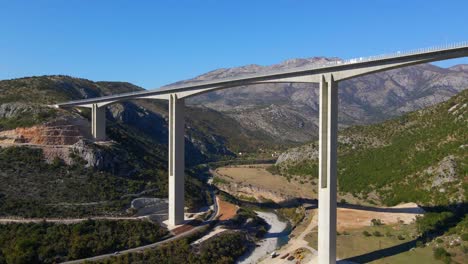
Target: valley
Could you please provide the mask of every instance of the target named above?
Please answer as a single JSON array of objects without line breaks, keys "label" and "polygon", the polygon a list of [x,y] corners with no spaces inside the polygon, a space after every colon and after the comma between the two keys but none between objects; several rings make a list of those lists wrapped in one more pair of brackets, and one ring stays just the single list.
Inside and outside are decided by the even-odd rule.
[{"label": "valley", "polygon": [[[280,256],[288,255],[295,255],[306,263],[316,258],[316,245],[313,241],[313,236],[317,234],[317,202],[315,198],[310,196],[311,190],[314,190],[313,184],[290,183],[284,176],[271,174],[266,169],[272,165],[262,164],[245,165],[216,168],[213,172],[214,178],[219,177],[219,180],[214,180],[214,184],[221,190],[226,191],[235,196],[247,206],[254,204],[275,211],[293,223],[296,214],[300,215],[300,220],[296,222],[294,229],[289,236],[291,237],[287,244],[276,250],[270,250],[261,258],[265,260],[259,263],[288,263],[285,257],[281,260]],[[421,217],[426,212],[415,203],[402,204],[392,207],[374,207],[346,203],[338,205],[337,229],[340,234],[357,234],[362,235],[362,230],[370,229],[375,221],[388,227],[411,225],[413,230],[416,217]],[[346,254],[339,253],[339,257],[344,259],[350,256],[358,255],[363,251],[357,251],[353,248],[345,249]],[[281,213],[282,207],[289,207],[293,209],[293,215]],[[278,257],[272,260],[269,253],[277,251]],[[383,247],[388,247],[398,241],[386,243]],[[339,250],[342,245],[339,241]],[[358,242],[347,242],[351,244]],[[308,188],[308,192],[303,191]]]},{"label": "valley", "polygon": [[272,164],[253,164],[251,165],[244,165],[224,167],[220,167],[213,170],[214,183],[219,189],[227,192],[242,200],[250,201],[263,202],[273,201],[275,203],[286,203],[296,198],[311,199],[318,198],[314,191],[315,182],[304,182],[304,180],[288,180],[287,178],[271,174],[267,169]]},{"label": "valley", "polygon": [[468,21],[466,0],[319,1],[74,1],[52,0],[44,1],[0,1],[0,264],[400,264],[468,264]]},{"label": "valley", "polygon": [[[49,96],[63,98],[77,93],[108,94],[111,87],[122,92],[136,87],[123,83],[95,82],[63,76],[51,76],[0,82],[4,88],[2,100],[10,98],[12,89],[28,89],[36,98],[16,98],[17,102],[0,104],[0,215],[5,234],[17,229],[32,228],[43,231],[25,242],[10,240],[6,234],[0,241],[0,261],[26,263],[32,261],[52,263],[56,253],[59,260],[71,260],[105,254],[91,260],[106,263],[128,259],[141,260],[177,259],[168,252],[178,251],[180,257],[205,262],[216,257],[212,254],[219,251],[229,264],[239,259],[288,264],[288,258],[305,263],[316,260],[318,158],[317,145],[314,140],[302,144],[300,139],[286,140],[276,136],[273,130],[253,129],[238,118],[214,108],[190,107],[186,129],[186,218],[193,221],[175,229],[163,223],[167,217],[167,114],[166,105],[147,101],[123,103],[111,107],[107,113],[108,141],[94,142],[90,134],[89,111],[48,109]],[[467,92],[463,91],[446,102],[379,123],[354,126],[344,123],[339,135],[338,208],[338,257],[344,262],[397,263],[409,257],[437,262],[433,252],[440,247],[447,251],[439,258],[462,263],[465,255],[466,242],[462,238],[466,232],[466,141]],[[145,231],[135,227],[136,244],[119,247],[109,245],[96,251],[80,240],[73,240],[74,251],[65,250],[63,245],[51,245],[45,249],[42,241],[57,227],[85,225],[90,219],[98,225],[110,225],[105,221],[132,222],[136,225],[160,224],[160,231],[171,234],[169,238],[156,236],[145,240]],[[99,235],[99,231],[90,228],[88,239]],[[6,250],[20,242],[22,247],[20,251]],[[64,94],[60,82],[68,83],[69,91]],[[275,114],[277,118],[291,120],[289,116]],[[270,255],[273,250],[279,255],[273,260]],[[370,243],[368,247],[353,245]],[[148,122],[159,126],[147,126]]]}]

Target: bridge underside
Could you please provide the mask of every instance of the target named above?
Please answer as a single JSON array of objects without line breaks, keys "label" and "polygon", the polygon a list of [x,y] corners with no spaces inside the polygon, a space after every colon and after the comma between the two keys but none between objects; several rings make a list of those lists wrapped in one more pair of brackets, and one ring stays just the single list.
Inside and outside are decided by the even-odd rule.
[{"label": "bridge underside", "polygon": [[[336,259],[336,221],[337,165],[338,89],[338,83],[334,78],[333,74],[321,75],[320,85],[319,116],[319,215],[318,225],[319,227],[318,240],[319,263],[334,263]],[[169,188],[169,225],[174,226],[184,224],[184,181],[185,173],[184,150],[184,98],[179,98],[177,94],[169,94],[169,115],[168,166]],[[96,140],[105,140],[105,105],[100,107],[93,105],[92,110],[92,123],[93,135]]]},{"label": "bridge underside", "polygon": [[186,84],[166,90],[152,91],[108,97],[89,99],[56,105],[60,107],[71,107],[75,106],[88,107],[92,109],[92,134],[96,140],[105,140],[105,107],[110,104],[132,99],[160,99],[169,101],[169,145],[168,149],[169,205],[169,222],[172,226],[184,223],[184,179],[185,175],[184,152],[184,98],[212,91],[234,87],[264,83],[292,83],[296,82],[307,83],[320,82],[319,115],[319,194],[318,248],[319,264],[336,263],[336,205],[337,183],[337,152],[338,82],[344,80],[363,75],[417,64],[468,56],[468,46],[441,51],[427,52],[423,54],[412,54],[379,60],[372,60],[342,65],[337,62],[335,66],[312,69],[295,69],[284,72],[257,75],[249,77],[201,83]]}]

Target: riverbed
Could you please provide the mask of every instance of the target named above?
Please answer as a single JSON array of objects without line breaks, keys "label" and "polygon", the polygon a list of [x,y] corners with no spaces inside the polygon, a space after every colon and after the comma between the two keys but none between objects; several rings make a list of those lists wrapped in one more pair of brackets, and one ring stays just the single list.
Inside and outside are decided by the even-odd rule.
[{"label": "riverbed", "polygon": [[236,263],[241,264],[255,264],[261,259],[270,254],[283,244],[287,243],[289,232],[290,234],[287,222],[280,221],[277,215],[270,212],[266,212],[256,211],[259,217],[263,218],[270,226],[270,228],[263,238],[257,243],[259,246],[240,257]]}]

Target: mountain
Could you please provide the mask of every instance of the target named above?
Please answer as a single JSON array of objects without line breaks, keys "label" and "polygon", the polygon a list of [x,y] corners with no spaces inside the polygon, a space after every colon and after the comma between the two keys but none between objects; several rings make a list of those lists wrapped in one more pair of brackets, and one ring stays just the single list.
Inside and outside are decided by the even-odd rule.
[{"label": "mountain", "polygon": [[[423,205],[445,205],[462,203],[468,201],[468,144],[468,89],[445,102],[420,110],[408,113],[400,117],[377,124],[362,126],[355,126],[344,129],[339,133],[338,181],[340,197],[353,197],[371,204],[395,205],[404,202],[416,202]],[[316,142],[288,150],[279,156],[275,170],[289,177],[293,174],[297,175],[317,177],[318,149]]]},{"label": "mountain", "polygon": [[[167,198],[167,102],[155,101],[141,101],[118,103],[109,107],[106,116],[109,141],[104,143],[92,142],[90,132],[90,109],[57,109],[47,106],[59,102],[133,91],[143,89],[132,84],[119,82],[97,82],[66,76],[40,76],[0,81],[0,215],[13,215],[34,217],[57,216],[79,216],[93,214],[125,214],[131,199],[143,195]],[[233,151],[243,147],[242,142],[252,149],[258,148],[265,140],[259,141],[258,136],[245,133],[235,120],[211,109],[187,107],[186,128],[186,162],[187,166],[234,156]],[[205,187],[189,170],[186,187],[187,207],[192,208],[205,205],[207,199]]]},{"label": "mountain", "polygon": [[[460,65],[445,69],[429,64],[424,64],[373,74],[344,81],[339,83],[339,119],[341,127],[375,123],[442,102],[453,96],[468,87],[468,65]],[[201,105],[221,112],[239,122],[246,130],[267,135],[279,142],[295,143],[308,141],[316,137],[317,133],[318,113],[318,84],[260,84],[244,87],[239,87],[212,92],[197,96],[189,99],[188,104]],[[325,63],[339,58],[331,58],[316,57],[307,59],[294,59],[270,66],[249,65],[235,68],[215,70],[199,76],[193,79],[177,83],[186,83],[228,77],[239,76],[245,74]]]},{"label": "mountain", "polygon": [[[0,161],[2,168],[0,175],[0,205],[2,213],[26,213],[36,209],[33,216],[54,215],[79,215],[94,211],[120,214],[129,197],[142,192],[155,197],[167,197],[167,102],[148,100],[129,101],[109,106],[106,114],[109,143],[97,144],[90,140],[90,109],[57,109],[47,106],[59,102],[141,90],[142,88],[123,82],[97,82],[66,76],[40,76],[0,81]],[[258,152],[265,149],[282,148],[311,140],[316,136],[317,108],[317,86],[308,84],[276,84],[242,87],[209,93],[189,99],[186,113],[186,167],[207,162],[232,158],[238,152]],[[353,79],[340,84],[340,127],[378,122],[417,109],[443,101],[468,87],[466,64],[444,69],[431,65],[421,65]],[[229,69],[221,69],[199,76],[194,80],[204,80],[324,62],[337,59],[333,58],[292,59],[280,64],[266,67],[255,65]],[[77,188],[95,190],[79,200],[81,204],[104,202],[114,204],[103,208],[69,212],[63,208],[57,209],[56,205],[71,203],[77,199],[71,193]],[[193,177],[188,177],[187,190],[188,207],[202,206],[206,201],[203,184]],[[343,191],[360,195],[368,193],[364,183]],[[393,203],[404,198],[392,198],[382,192],[374,202]],[[442,157],[436,156],[439,163],[445,157],[448,165],[458,161],[448,154]],[[381,141],[364,135],[362,139],[380,147]],[[111,195],[105,192],[112,186],[119,186]],[[99,178],[104,184],[97,185],[92,183]],[[386,181],[385,188],[393,188]],[[425,169],[438,164],[430,163]],[[85,174],[94,181],[81,176]],[[11,150],[11,146],[21,147]]]},{"label": "mountain", "polygon": [[[57,111],[46,106],[59,102],[141,90],[143,89],[132,84],[121,82],[93,82],[88,80],[66,76],[42,76],[0,81],[0,130],[12,128],[22,124],[30,126],[45,121],[48,115],[55,116],[59,113],[63,115],[74,111]],[[198,153],[190,153],[188,160],[198,157],[202,159],[192,163],[196,163],[225,155],[232,156],[234,152],[244,148],[255,149],[263,142],[267,142],[262,135],[254,134],[244,130],[233,119],[208,108],[188,107],[186,115],[186,128],[187,148]],[[163,145],[167,144],[167,102],[155,100],[140,100],[115,104],[108,107],[107,118],[112,122],[122,122],[137,128]],[[84,116],[89,117],[89,111],[81,110]],[[239,146],[239,142],[246,142],[246,146]],[[218,126],[221,122],[224,126]]]}]

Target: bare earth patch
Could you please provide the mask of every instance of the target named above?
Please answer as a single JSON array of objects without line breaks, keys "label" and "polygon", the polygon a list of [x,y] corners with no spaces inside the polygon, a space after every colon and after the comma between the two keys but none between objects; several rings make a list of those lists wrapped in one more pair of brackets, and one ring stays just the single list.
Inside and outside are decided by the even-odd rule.
[{"label": "bare earth patch", "polygon": [[401,204],[394,207],[381,207],[373,209],[363,210],[344,208],[338,208],[337,213],[337,227],[338,231],[341,231],[369,226],[372,219],[379,219],[385,224],[390,224],[397,223],[402,220],[405,223],[410,223],[415,219],[417,215],[424,213],[423,209],[419,207],[414,203],[407,203],[405,204]]},{"label": "bare earth patch", "polygon": [[297,197],[308,198],[315,199],[316,195],[313,191],[317,187],[309,183],[302,183],[294,181],[289,182],[285,177],[278,175],[273,175],[265,169],[270,165],[258,164],[260,165],[244,165],[228,167],[223,167],[219,168],[214,171],[215,176],[219,177],[224,180],[229,182],[231,186],[223,186],[226,188],[230,188],[228,192],[233,194],[253,196],[258,199],[266,198],[278,202]]},{"label": "bare earth patch", "polygon": [[217,197],[216,197],[218,205],[218,214],[219,220],[223,221],[224,220],[228,220],[234,217],[235,216],[238,209],[238,206],[237,206],[233,204],[222,200]]}]

